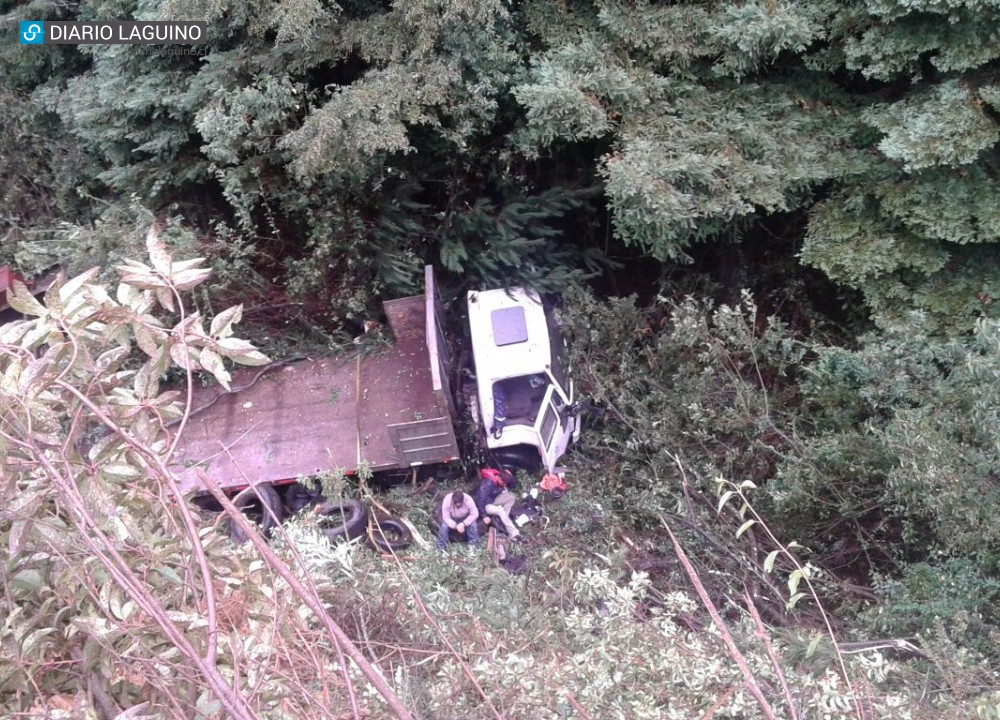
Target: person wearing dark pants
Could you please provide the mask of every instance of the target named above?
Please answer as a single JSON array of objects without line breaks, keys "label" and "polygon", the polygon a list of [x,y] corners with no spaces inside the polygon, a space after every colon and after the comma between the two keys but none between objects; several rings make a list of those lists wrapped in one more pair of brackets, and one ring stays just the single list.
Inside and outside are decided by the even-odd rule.
[{"label": "person wearing dark pants", "polygon": [[470,544],[474,547],[478,545],[479,535],[477,523],[479,513],[473,498],[460,491],[456,491],[446,495],[442,503],[442,522],[438,532],[437,543],[438,549],[443,551],[450,541],[450,531],[454,530],[467,537]]}]

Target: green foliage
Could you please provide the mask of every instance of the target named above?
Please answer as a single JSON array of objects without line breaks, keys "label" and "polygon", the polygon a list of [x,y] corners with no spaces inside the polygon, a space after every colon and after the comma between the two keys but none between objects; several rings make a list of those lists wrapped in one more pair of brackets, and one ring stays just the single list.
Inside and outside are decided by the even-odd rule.
[{"label": "green foliage", "polygon": [[[991,514],[997,492],[995,443],[998,350],[996,322],[982,320],[972,336],[945,340],[933,334],[933,322],[916,315],[863,339],[859,348],[804,346],[773,318],[763,323],[749,297],[740,307],[712,307],[691,300],[642,310],[631,300],[598,301],[575,295],[564,312],[582,391],[608,407],[606,425],[584,437],[582,466],[611,494],[621,515],[641,529],[668,515],[685,527],[697,527],[698,565],[747,582],[767,584],[758,573],[770,546],[742,512],[713,521],[729,524],[728,537],[707,528],[716,506],[707,478],[717,475],[757,484],[757,510],[782,543],[794,539],[811,549],[813,566],[879,571],[886,605],[868,612],[871,623],[882,617],[889,625],[870,625],[886,633],[928,629],[947,604],[966,602],[971,630],[951,633],[966,648],[973,637],[1000,631],[988,604],[1000,547]],[[818,595],[838,594],[834,577],[823,574]],[[747,564],[734,566],[727,554],[748,552],[754,552]],[[931,576],[955,585],[916,585]],[[773,601],[784,602],[788,595],[771,588]],[[684,474],[672,459],[677,454],[688,468]]]},{"label": "green foliage", "polygon": [[[153,227],[145,238],[151,265],[126,259],[113,299],[96,268],[67,281],[62,275],[39,302],[18,284],[7,298],[12,307],[31,318],[0,326],[0,439],[0,474],[4,478],[1,535],[10,555],[2,573],[6,599],[0,613],[5,661],[0,683],[0,702],[9,715],[46,706],[54,697],[85,697],[88,686],[103,714],[115,707],[138,710],[150,702],[174,705],[189,693],[186,704],[209,702],[212,694],[205,687],[221,688],[213,636],[219,631],[215,590],[240,588],[256,571],[236,563],[225,539],[213,532],[199,534],[168,470],[170,438],[163,431],[163,423],[182,414],[177,391],[160,392],[160,377],[170,365],[210,372],[224,387],[230,378],[222,357],[247,365],[267,361],[250,343],[233,336],[232,324],[240,319],[239,305],[219,314],[207,331],[197,315],[184,316],[180,294],[202,283],[210,271],[199,267],[201,259],[174,261]],[[246,658],[237,636],[221,638],[223,666]],[[209,556],[227,584],[209,590],[216,578],[205,574]],[[181,314],[174,326],[155,316],[163,311]],[[201,614],[207,601],[214,607],[207,620]],[[212,658],[212,667],[198,660],[203,652]],[[188,685],[192,672],[204,681]]]},{"label": "green foliage", "polygon": [[778,81],[764,86],[723,83],[709,87],[689,80],[662,77],[588,36],[576,44],[555,49],[536,61],[527,82],[515,87],[515,96],[526,108],[527,126],[518,141],[527,153],[536,153],[555,142],[600,138],[615,139],[613,151],[600,159],[599,167],[614,214],[615,234],[627,244],[636,244],[658,259],[683,259],[689,242],[723,236],[737,218],[796,208],[810,186],[841,174],[849,162],[846,141],[852,130],[839,119],[840,111],[818,104],[814,113],[809,98],[838,93],[833,86],[807,89]]},{"label": "green foliage", "polygon": [[996,611],[1000,597],[1000,581],[985,572],[983,568],[968,559],[951,559],[940,563],[917,563],[906,566],[899,578],[876,577],[875,587],[884,601],[880,606],[865,612],[865,619],[874,630],[883,635],[897,637],[930,634],[941,626],[956,644],[972,649],[985,656],[996,656],[994,637],[1000,624]]},{"label": "green foliage", "polygon": [[417,73],[402,67],[367,72],[364,80],[340,91],[318,111],[311,113],[306,123],[286,140],[283,147],[296,157],[291,169],[300,178],[332,174],[337,179],[365,179],[371,171],[370,167],[379,168],[385,163],[386,157],[415,151],[409,142],[407,128],[415,125],[436,124],[426,108],[443,101],[450,79],[448,69],[442,65],[423,68]]},{"label": "green foliage", "polygon": [[[199,260],[175,261],[153,229],[146,240],[150,264],[125,259],[114,299],[93,271],[53,286],[41,304],[19,287],[10,301],[34,319],[3,325],[0,388],[4,504],[0,536],[11,551],[1,579],[8,591],[0,611],[0,645],[9,659],[0,670],[0,702],[10,714],[57,706],[66,696],[107,713],[163,705],[171,715],[326,717],[349,712],[352,702],[371,717],[389,717],[377,692],[343,658],[318,616],[304,611],[297,583],[307,581],[323,609],[370,658],[406,706],[421,716],[488,717],[487,702],[512,719],[562,718],[577,703],[597,717],[659,718],[702,713],[709,706],[753,718],[757,714],[740,671],[714,633],[698,631],[700,610],[686,593],[624,566],[637,543],[619,539],[624,516],[614,512],[629,488],[655,492],[654,474],[666,474],[665,444],[732,450],[769,426],[753,423],[756,415],[784,422],[774,400],[781,386],[794,380],[804,356],[776,319],[760,329],[752,300],[714,309],[690,300],[646,313],[625,299],[608,306],[579,294],[565,320],[592,372],[582,376],[632,432],[591,433],[622,470],[628,457],[635,477],[600,477],[615,465],[592,466],[589,483],[551,507],[546,525],[528,529],[552,544],[536,558],[541,570],[519,579],[492,565],[485,554],[454,547],[449,555],[413,548],[406,563],[387,562],[355,544],[330,545],[308,512],[277,533],[271,556],[234,548],[211,527],[196,528],[189,505],[168,499],[175,490],[162,423],[180,414],[176,391],[160,392],[159,377],[169,364],[208,371],[225,385],[224,356],[252,365],[266,360],[250,344],[232,336],[240,306],[218,313],[208,328],[183,310],[183,295],[208,277]],[[790,688],[785,698],[771,692],[775,708],[793,701],[802,712],[852,718],[851,694],[835,672],[775,665],[750,622],[729,622],[757,678],[775,688],[781,675]],[[871,651],[847,657],[848,673],[867,679],[866,701],[876,713],[912,718],[941,717],[949,697],[928,704],[886,682],[897,666]],[[991,377],[994,336],[983,331],[978,362],[967,363],[973,377]],[[885,403],[920,400],[920,387],[903,384],[887,392]],[[677,498],[699,490],[697,478],[667,491]],[[665,509],[650,503],[640,518],[648,522]],[[853,370],[853,386],[880,376]],[[665,423],[678,406],[688,413],[674,425]],[[180,317],[169,325],[157,309]],[[980,691],[962,699],[990,700]],[[339,679],[353,683],[353,700]],[[998,406],[986,397],[982,412]]]},{"label": "green foliage", "polygon": [[992,118],[984,111],[983,104],[969,88],[953,80],[932,87],[927,92],[913,96],[901,102],[875,109],[866,114],[865,119],[885,135],[877,146],[887,158],[901,162],[907,172],[941,166],[954,166],[974,163],[984,150],[995,145],[1000,137],[1000,129]]},{"label": "green foliage", "polygon": [[[984,40],[995,28],[996,9],[989,4],[872,2],[839,9],[832,18],[828,59],[865,76],[896,83],[896,92],[872,96],[870,106],[859,119],[879,130],[882,136],[863,140],[877,147],[882,157],[872,156],[867,170],[844,179],[843,188],[814,212],[802,256],[806,263],[822,269],[835,279],[861,289],[877,319],[894,322],[908,309],[919,308],[935,316],[944,332],[969,331],[977,317],[996,314],[992,304],[1000,285],[997,273],[995,235],[991,218],[995,213],[995,196],[978,194],[988,191],[993,176],[994,152],[998,138],[996,115],[987,107],[993,94],[980,71],[997,56],[994,44]],[[968,243],[981,243],[975,251],[955,246]],[[883,167],[886,159],[891,162],[892,172]]]},{"label": "green foliage", "polygon": [[997,57],[997,50],[989,38],[997,21],[997,9],[990,3],[878,0],[842,7],[833,18],[831,34],[843,43],[842,51],[846,68],[860,72],[867,77],[890,80],[902,75],[919,79],[929,66],[941,72],[973,70],[986,65]]},{"label": "green foliage", "polygon": [[[1000,279],[994,269],[998,251],[993,239],[991,202],[978,203],[969,193],[989,189],[989,180],[972,192],[964,177],[981,177],[978,171],[965,172],[933,171],[897,184],[885,184],[869,193],[855,188],[815,207],[802,253],[804,261],[819,268],[836,280],[862,291],[881,325],[897,322],[911,307],[927,311],[939,331],[970,330],[977,317],[997,315],[993,299],[1000,290]],[[926,199],[928,204],[915,208],[917,198]]]},{"label": "green foliage", "polygon": [[[307,95],[304,87],[287,76],[262,75],[248,85],[229,90],[217,89],[210,100],[197,112],[193,124],[205,142],[200,151],[212,162],[210,169],[222,186],[224,196],[237,215],[243,228],[248,231],[255,230],[253,212],[262,204],[268,202],[275,191],[273,174],[283,159],[274,139],[294,124]],[[226,67],[221,59],[213,58],[208,66]]]},{"label": "green foliage", "polygon": [[[998,289],[992,222],[996,204],[989,188],[998,125],[990,104],[996,93],[982,69],[997,53],[990,40],[997,14],[993,6],[958,3],[852,3],[627,4],[609,1],[562,6],[542,2],[528,13],[530,27],[544,42],[513,92],[525,110],[525,126],[514,135],[518,148],[531,156],[569,142],[591,156],[604,181],[615,237],[665,261],[686,260],[691,243],[742,235],[758,216],[811,207],[817,187],[828,197],[813,213],[802,258],[840,283],[862,290],[875,318],[889,322],[915,307],[935,315],[944,331],[967,330],[978,316],[989,314]],[[977,251],[963,251],[954,244],[983,243]],[[894,86],[860,82],[863,77],[895,82]]]},{"label": "green foliage", "polygon": [[203,182],[208,178],[207,165],[191,138],[192,109],[202,102],[207,88],[189,83],[187,68],[196,67],[194,58],[183,56],[162,66],[159,58],[138,55],[130,46],[90,46],[92,50],[92,70],[68,80],[65,88],[49,86],[36,91],[35,96],[43,107],[59,116],[67,130],[75,135],[82,148],[107,167],[97,176],[105,187],[122,195],[139,191],[147,199],[162,199],[166,191],[182,188],[187,184]]},{"label": "green foliage", "polygon": [[451,272],[468,274],[476,282],[495,285],[498,278],[506,278],[504,284],[530,286],[540,291],[557,293],[568,287],[578,285],[586,276],[596,274],[605,264],[600,252],[575,249],[566,242],[558,225],[565,224],[572,213],[581,211],[592,192],[556,188],[541,195],[512,199],[500,209],[489,201],[481,198],[471,207],[447,217],[440,231],[440,265]]},{"label": "green foliage", "polygon": [[630,71],[626,58],[596,36],[588,35],[573,44],[556,48],[534,61],[529,79],[514,88],[514,95],[526,109],[527,128],[521,139],[527,152],[536,152],[559,139],[572,141],[605,137],[616,129],[615,117],[621,118],[622,112],[641,112],[662,95],[662,80],[651,73]]},{"label": "green foliage", "polygon": [[[136,600],[145,584],[181,636],[204,651],[206,584],[198,585],[191,557],[208,554],[230,622],[218,655],[224,685],[255,687],[254,710],[269,717],[346,714],[335,647],[313,622],[275,623],[299,597],[251,552],[236,557],[216,534],[180,532],[185,507],[155,502],[170,474],[155,473],[159,425],[179,410],[157,387],[163,370],[194,364],[226,383],[225,355],[261,362],[251,347],[226,335],[239,314],[224,301],[235,294],[298,343],[278,308],[295,307],[310,328],[372,317],[381,298],[418,292],[423,263],[437,264],[451,289],[503,282],[558,292],[611,265],[603,256],[623,249],[666,263],[689,261],[697,244],[737,238],[771,252],[776,215],[806,237],[780,239],[840,286],[860,291],[880,330],[848,347],[824,347],[762,312],[749,296],[725,306],[694,297],[642,306],[569,293],[564,310],[581,388],[608,408],[606,419],[586,433],[577,460],[595,494],[562,523],[568,534],[611,560],[557,546],[544,559],[547,579],[518,583],[475,558],[448,564],[419,553],[412,581],[452,637],[476,614],[477,652],[453,659],[416,610],[407,577],[352,547],[329,548],[305,526],[294,542],[276,541],[283,558],[304,554],[329,606],[342,610],[369,655],[385,658],[386,676],[427,716],[483,714],[478,682],[509,718],[571,714],[570,694],[600,716],[701,715],[742,680],[711,640],[678,629],[672,615],[694,612],[685,597],[657,598],[652,580],[611,569],[627,555],[619,544],[586,533],[649,528],[670,514],[698,546],[698,566],[732,596],[745,581],[784,603],[762,570],[761,525],[714,513],[711,476],[758,483],[762,518],[815,550],[815,565],[879,571],[884,613],[868,619],[884,632],[921,631],[943,654],[937,667],[957,705],[972,698],[984,718],[994,711],[989,672],[961,685],[974,662],[961,646],[995,631],[997,619],[976,596],[992,597],[1000,539],[989,511],[997,498],[998,267],[996,9],[993,3],[921,0],[678,2],[595,1],[326,3],[309,0],[90,2],[28,5],[3,17],[10,26],[27,11],[46,19],[201,18],[214,29],[201,54],[171,54],[108,46],[4,47],[1,51],[1,259],[32,275],[59,264],[72,274],[136,257],[155,218],[162,227],[152,266],[129,263],[130,289],[111,299],[109,275],[89,275],[49,292],[42,309],[18,293],[15,302],[41,319],[3,327],[2,414],[5,506],[0,532],[11,551],[2,616],[0,682],[10,713],[41,713],[52,698],[85,698],[90,683],[106,686],[122,712],[149,698],[207,716],[222,712],[198,678],[198,661]],[[833,678],[794,671],[797,697],[814,714],[843,714],[846,695]],[[165,260],[167,247],[178,256],[208,255],[216,275],[195,288],[196,307],[219,324],[206,331],[196,313],[172,323],[173,291],[205,280],[201,268]],[[931,711],[877,692],[873,712],[902,717]],[[739,691],[711,712],[751,715]],[[143,453],[107,427],[111,420],[148,446]],[[666,610],[635,623],[653,598]],[[364,711],[382,712],[363,685]],[[774,683],[759,652],[752,661]]]},{"label": "green foliage", "polygon": [[[627,548],[605,538],[591,523],[580,539],[590,544],[586,551],[551,545],[540,557],[540,571],[519,579],[491,565],[484,555],[452,546],[443,557],[432,550],[410,551],[411,561],[400,567],[382,562],[355,545],[328,546],[310,527],[308,516],[289,526],[289,538],[307,562],[320,590],[344,624],[375,645],[394,645],[400,654],[388,657],[387,666],[401,695],[420,716],[493,717],[487,702],[512,720],[566,717],[575,703],[594,717],[662,718],[697,715],[718,700],[720,710],[748,717],[760,716],[747,693],[727,691],[743,677],[713,633],[692,631],[677,619],[699,616],[702,612],[689,593],[676,587],[662,591],[647,574],[621,568]],[[795,670],[784,668],[800,711],[821,708],[833,718],[853,717],[845,688],[830,674]],[[894,707],[921,718],[922,709],[886,682],[897,667],[876,652],[850,658],[851,669],[867,678],[873,688],[872,702],[885,713]],[[550,511],[550,528],[578,522],[601,501],[572,491]],[[761,645],[753,640],[751,625],[737,621],[731,625],[759,678],[777,681]],[[442,649],[442,638],[448,638],[458,650],[457,657]],[[433,623],[412,600],[410,596],[419,596]],[[928,707],[926,718],[941,710]],[[407,663],[407,653],[421,650]],[[527,528],[533,536],[541,529]]]},{"label": "green foliage", "polygon": [[[58,242],[58,235],[50,230],[59,218],[86,213],[86,205],[77,194],[77,189],[90,188],[90,183],[80,180],[96,174],[97,166],[75,143],[60,135],[57,120],[45,112],[39,104],[9,88],[9,82],[0,81],[0,125],[5,129],[0,141],[0,156],[3,160],[0,181],[0,263],[13,264],[19,262],[18,253],[24,243]],[[17,265],[28,273],[48,268],[29,265]]]},{"label": "green foliage", "polygon": [[[196,205],[189,216],[212,215],[222,241],[256,248],[257,273],[288,272],[292,299],[308,296],[318,306],[312,314],[335,324],[341,317],[371,316],[378,295],[410,292],[424,262],[437,259],[437,236],[451,224],[451,245],[468,242],[461,217],[464,208],[474,208],[473,214],[492,213],[501,229],[513,225],[515,234],[505,247],[500,238],[475,238],[480,247],[492,241],[502,254],[478,269],[460,261],[465,249],[449,247],[441,251],[455,269],[475,274],[514,267],[511,258],[529,254],[541,261],[531,274],[545,277],[574,256],[538,239],[551,235],[551,227],[521,229],[524,222],[507,218],[517,204],[492,200],[499,156],[481,163],[477,153],[498,113],[516,59],[508,12],[501,4],[421,2],[386,9],[265,1],[233,8],[193,2],[173,2],[148,10],[153,16],[206,18],[214,28],[208,43],[195,54],[148,53],[129,47],[84,46],[75,51],[87,69],[39,86],[33,99],[59,117],[62,132],[101,167],[97,195],[136,193],[138,202],[158,210],[173,201]],[[48,254],[75,267],[93,260],[56,230]],[[457,157],[481,166],[486,188],[456,180],[452,165]],[[97,1],[75,8],[78,17],[103,17],[123,11]],[[412,178],[436,188],[418,200],[399,200],[414,184]],[[504,194],[536,196],[523,181],[503,179]],[[555,208],[547,222],[557,222],[565,210],[543,193],[541,203]],[[553,283],[580,276],[572,266],[553,279]],[[242,271],[231,263],[220,276],[236,276]],[[228,253],[212,253],[221,267]],[[76,217],[69,221],[84,226],[90,218]],[[289,43],[290,27],[296,28],[296,43]],[[36,246],[20,254],[38,254]]]},{"label": "green foliage", "polygon": [[[772,436],[772,427],[792,422],[786,415],[794,410],[784,397],[797,374],[806,348],[789,337],[788,330],[778,318],[763,318],[747,293],[738,306],[713,306],[690,297],[672,304],[661,298],[655,308],[638,309],[633,298],[602,303],[587,295],[573,294],[563,314],[582,393],[607,406],[622,427],[611,426],[595,440],[615,458],[613,474],[604,476],[613,486],[675,496],[679,489],[671,454],[706,457],[706,464],[729,476],[741,479],[764,480],[773,468],[773,459],[762,441]],[[645,495],[625,504],[636,512],[672,510],[673,503],[650,503],[651,496]]]},{"label": "green foliage", "polygon": [[884,193],[881,198],[881,208],[891,220],[910,227],[931,240],[946,241],[960,245],[974,243],[994,243],[1000,240],[1000,211],[991,201],[997,189],[997,182],[983,167],[973,166],[957,173],[941,169],[899,178],[891,192]]},{"label": "green foliage", "polygon": [[802,53],[814,43],[825,38],[827,31],[825,27],[826,16],[833,10],[833,4],[826,2],[795,3],[787,2],[745,2],[719,7],[717,19],[711,23],[709,32],[721,49],[722,56],[715,64],[714,72],[739,78],[757,71],[764,64],[775,61],[784,51]]},{"label": "green foliage", "polygon": [[[106,204],[92,222],[71,223],[66,221],[54,222],[43,231],[24,238],[12,248],[12,260],[14,265],[29,275],[38,275],[51,268],[60,268],[69,273],[78,273],[90,267],[101,267],[104,282],[114,277],[112,265],[144,252],[146,236],[151,223],[155,221],[154,215],[133,196],[128,202]],[[183,225],[179,217],[168,217],[161,232],[161,239],[173,248],[185,253],[193,253],[196,244],[191,230]]]},{"label": "green foliage", "polygon": [[857,352],[833,348],[822,350],[802,386],[804,405],[816,430],[803,438],[797,454],[782,465],[772,492],[783,516],[799,528],[821,528],[823,541],[833,546],[843,542],[843,533],[851,527],[861,552],[891,553],[899,560],[935,560],[939,555],[975,558],[987,568],[995,564],[1000,545],[990,515],[991,500],[997,491],[993,475],[995,451],[991,428],[997,427],[995,379],[997,323],[982,322],[974,336],[955,341],[936,340],[926,333],[926,322],[913,318],[890,328],[886,336],[871,337]]},{"label": "green foliage", "polygon": [[[730,3],[529,2],[517,5],[429,0],[383,5],[267,0],[238,4],[187,0],[123,6],[92,0],[79,5],[38,7],[41,18],[194,17],[210,20],[213,34],[197,54],[150,53],[120,46],[52,46],[4,50],[7,107],[30,94],[31,105],[48,111],[35,117],[10,107],[11,124],[6,209],[13,241],[51,241],[53,256],[82,262],[54,219],[85,227],[104,209],[74,197],[74,191],[115,204],[131,194],[158,213],[176,202],[204,233],[220,223],[240,231],[220,239],[255,248],[256,272],[316,301],[309,314],[334,324],[344,317],[372,313],[378,294],[408,292],[423,262],[440,261],[461,275],[570,282],[595,269],[596,245],[629,245],[661,262],[688,261],[695,243],[757,237],[760,219],[812,210],[802,259],[839,283],[860,290],[878,321],[890,323],[914,307],[932,314],[945,332],[969,330],[977,317],[994,315],[998,291],[993,173],[998,92],[988,72],[997,11],[991,4],[875,1],[854,3],[749,1]],[[575,210],[611,211],[585,219],[558,244],[550,241]],[[594,185],[602,182],[603,198],[560,203],[554,196]],[[530,269],[521,277],[509,259],[526,255]],[[42,155],[46,141],[61,143],[56,161]],[[357,277],[353,293],[338,278]]]}]

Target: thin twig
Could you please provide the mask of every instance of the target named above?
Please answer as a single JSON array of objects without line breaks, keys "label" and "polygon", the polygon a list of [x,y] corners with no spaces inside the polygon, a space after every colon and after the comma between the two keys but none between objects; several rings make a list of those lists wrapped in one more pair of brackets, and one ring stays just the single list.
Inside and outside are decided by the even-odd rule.
[{"label": "thin twig", "polygon": [[[293,543],[288,536],[283,526],[270,507],[262,503],[263,511],[269,514],[270,518],[289,551],[302,571],[305,585],[317,603],[322,602],[307,565]],[[350,699],[354,720],[360,720],[360,716],[355,689],[343,653],[343,649],[335,636],[332,636],[338,656],[346,689]],[[237,469],[245,482],[256,491],[256,487],[260,484],[248,477],[228,447],[223,445],[223,450],[229,460]]]},{"label": "thin twig", "polygon": [[[216,661],[217,623],[217,608],[212,575],[196,524],[190,509],[186,502],[178,502],[177,506],[182,518],[187,536],[202,578],[206,609],[207,633],[206,647],[203,658],[214,667]],[[74,387],[64,381],[58,381],[58,385],[72,394],[82,403],[107,427],[120,437],[124,443],[148,460],[152,466],[154,478],[167,486],[174,498],[182,498],[177,481],[160,456],[126,432],[100,409],[87,397]]]},{"label": "thin twig", "polygon": [[586,710],[579,703],[571,692],[567,690],[565,693],[566,700],[581,717],[584,720],[592,720],[592,718]]},{"label": "thin twig", "polygon": [[745,588],[744,597],[747,608],[755,624],[757,636],[763,642],[765,649],[781,685],[791,716],[791,720],[797,720],[798,712],[784,673],[774,651],[770,636],[764,624],[749,592]]},{"label": "thin twig", "polygon": [[80,530],[80,538],[120,586],[138,606],[158,624],[168,638],[184,656],[197,663],[203,676],[225,709],[232,717],[247,720],[256,720],[257,716],[240,695],[230,688],[214,663],[207,662],[190,643],[149,590],[135,575],[127,561],[121,556],[116,546],[101,529],[79,494],[79,490],[68,476],[63,476],[51,463],[45,453],[39,450],[36,454],[39,462],[70,503],[76,523]]},{"label": "thin twig", "polygon": [[710,706],[701,716],[698,720],[710,720],[715,714],[725,703],[729,701],[738,689],[738,685],[731,687]]},{"label": "thin twig", "polygon": [[817,593],[808,572],[786,546],[777,539],[769,527],[751,504],[743,492],[742,487],[731,482],[727,481],[733,488],[755,521],[759,524],[775,547],[779,549],[786,558],[792,562],[806,586],[822,618],[833,647],[842,676],[852,697],[859,720],[864,720],[864,710],[850,677],[835,633],[830,618]]}]

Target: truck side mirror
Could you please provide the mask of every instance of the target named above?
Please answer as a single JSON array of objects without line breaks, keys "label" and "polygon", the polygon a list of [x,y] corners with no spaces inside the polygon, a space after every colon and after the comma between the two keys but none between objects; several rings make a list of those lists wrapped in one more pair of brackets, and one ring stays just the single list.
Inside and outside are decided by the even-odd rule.
[{"label": "truck side mirror", "polygon": [[575,417],[587,412],[594,417],[600,419],[605,415],[606,409],[599,405],[595,404],[592,400],[586,399],[577,402],[568,407],[568,413]]}]

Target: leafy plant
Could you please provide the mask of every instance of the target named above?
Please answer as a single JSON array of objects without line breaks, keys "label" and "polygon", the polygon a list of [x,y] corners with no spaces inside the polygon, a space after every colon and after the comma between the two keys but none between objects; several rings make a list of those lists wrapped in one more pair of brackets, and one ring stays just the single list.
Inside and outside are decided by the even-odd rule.
[{"label": "leafy plant", "polygon": [[[239,305],[218,313],[206,331],[199,315],[186,313],[182,296],[209,277],[201,259],[174,261],[153,226],[145,237],[150,265],[130,259],[116,269],[122,278],[112,296],[94,268],[70,280],[59,277],[40,303],[18,282],[7,298],[12,307],[31,318],[0,326],[0,468],[5,479],[1,533],[11,553],[1,581],[10,590],[0,614],[6,659],[0,682],[0,701],[11,714],[47,707],[66,696],[108,718],[161,706],[169,714],[249,718],[284,707],[294,716],[309,712],[311,693],[296,693],[306,683],[330,691],[322,675],[346,652],[368,674],[372,667],[327,615],[320,600],[264,542],[220,492],[220,501],[264,558],[245,563],[220,534],[199,527],[196,510],[181,497],[170,459],[182,436],[191,401],[192,372],[203,369],[225,387],[230,379],[223,358],[246,364],[263,364],[268,358],[232,332],[241,312]],[[309,675],[288,686],[258,682],[266,667],[281,667],[284,662],[301,663]],[[160,389],[160,375],[172,364],[185,370],[187,392]],[[284,636],[286,608],[293,596],[319,614],[318,626],[295,614]],[[304,632],[316,649],[304,660],[287,654]],[[370,675],[401,719],[411,717],[378,676]],[[250,669],[239,686],[232,683],[237,668]],[[180,418],[177,429],[165,433],[165,422]],[[157,317],[164,312],[177,316],[171,325]]]}]

